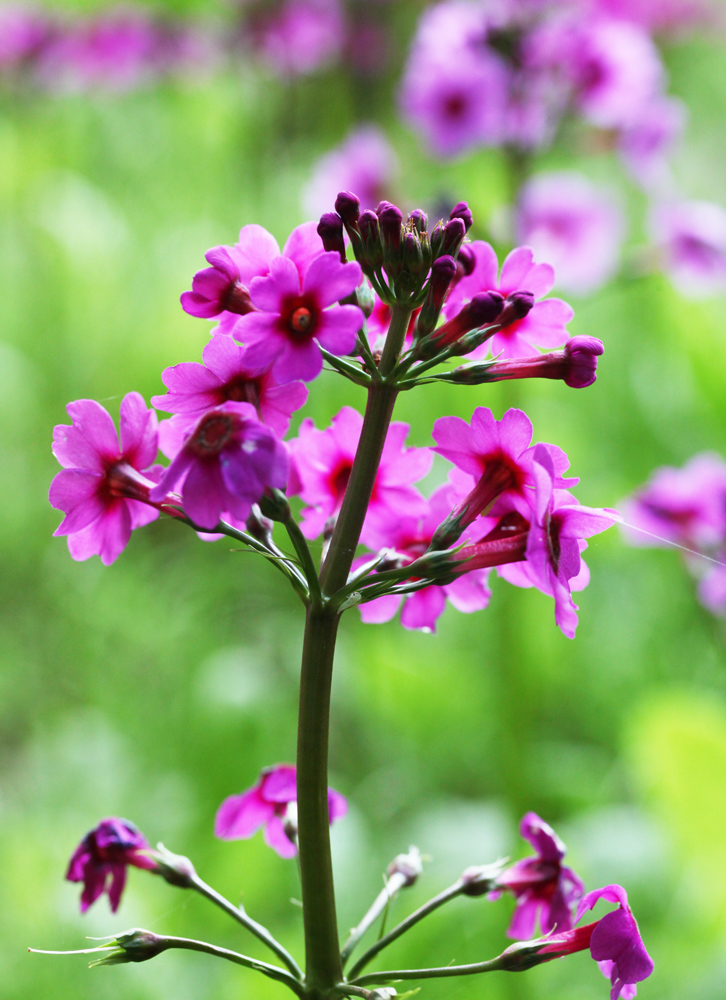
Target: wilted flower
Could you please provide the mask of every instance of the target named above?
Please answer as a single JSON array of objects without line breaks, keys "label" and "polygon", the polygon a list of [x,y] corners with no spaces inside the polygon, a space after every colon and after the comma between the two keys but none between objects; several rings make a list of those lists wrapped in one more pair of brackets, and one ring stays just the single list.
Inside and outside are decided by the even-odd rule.
[{"label": "wilted flower", "polygon": [[131,822],[115,817],[111,817],[103,820],[85,836],[71,858],[65,879],[74,882],[84,882],[81,898],[81,912],[85,912],[88,908],[103,892],[107,892],[112,912],[116,912],[126,880],[128,865],[149,870],[156,869],[156,862],[142,851],[149,849],[149,844],[137,828]]}]

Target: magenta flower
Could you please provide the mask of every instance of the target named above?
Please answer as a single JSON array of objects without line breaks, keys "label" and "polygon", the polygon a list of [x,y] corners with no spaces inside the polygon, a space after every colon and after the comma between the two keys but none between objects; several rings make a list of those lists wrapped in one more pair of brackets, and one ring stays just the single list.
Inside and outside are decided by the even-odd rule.
[{"label": "magenta flower", "polygon": [[651,215],[650,229],[655,243],[661,252],[664,269],[681,293],[691,298],[698,298],[721,292],[726,288],[726,210],[716,204],[700,201],[686,201],[656,206]]},{"label": "magenta flower", "polygon": [[726,537],[726,461],[715,453],[702,453],[691,458],[682,468],[666,467],[656,470],[644,487],[623,505],[627,537],[634,545],[653,546],[666,545],[670,542],[698,549],[718,546]]},{"label": "magenta flower", "polygon": [[14,69],[36,56],[53,31],[51,26],[41,11],[30,6],[10,3],[0,4],[0,70]]},{"label": "magenta flower", "polygon": [[[527,518],[529,514],[530,496],[525,497],[525,488],[535,485],[533,462],[535,451],[531,446],[532,424],[524,412],[517,409],[509,409],[500,421],[496,420],[489,408],[478,407],[474,412],[470,424],[458,417],[440,417],[434,424],[432,435],[437,443],[433,450],[454,464],[457,470],[449,476],[454,488],[448,498],[457,504],[451,516],[458,519],[460,528],[465,528],[481,515],[489,512],[494,502],[501,498],[504,504],[501,511],[511,502]],[[575,485],[579,480],[561,478],[570,465],[566,454],[554,445],[539,445],[551,453],[558,487]]]},{"label": "magenta flower", "polygon": [[[436,631],[436,621],[444,611],[447,599],[457,610],[469,614],[487,607],[492,592],[487,585],[488,571],[474,570],[459,577],[451,583],[443,586],[433,585],[407,595],[386,595],[359,606],[362,621],[366,623],[383,623],[392,619],[403,601],[401,623],[404,628],[432,633]],[[450,512],[449,489],[445,486],[435,491],[428,503],[428,511],[421,517],[408,517],[397,514],[390,516],[387,523],[377,526],[375,546],[370,538],[368,544],[373,548],[390,550],[390,560],[401,566],[408,565],[426,552],[438,526]],[[362,557],[354,567],[367,561],[369,557]]]},{"label": "magenta flower", "polygon": [[[215,820],[215,836],[225,840],[248,839],[264,825],[264,841],[283,858],[292,858],[297,853],[296,790],[296,768],[292,765],[279,764],[263,771],[257,784],[243,793],[227,797],[219,807]],[[346,815],[348,808],[346,798],[330,787],[328,793],[329,820],[331,824]]]},{"label": "magenta flower", "polygon": [[127,877],[127,865],[153,871],[156,867],[156,862],[142,852],[149,849],[149,844],[137,828],[129,821],[114,817],[103,820],[85,836],[71,858],[66,875],[67,881],[84,883],[80,905],[81,913],[85,912],[105,891],[108,895],[111,909],[114,914],[118,908]]},{"label": "magenta flower", "polygon": [[529,358],[518,358],[495,362],[487,368],[485,381],[494,381],[530,378],[562,379],[569,387],[578,388],[588,387],[596,381],[597,357],[601,356],[604,350],[602,342],[596,338],[584,336],[574,336],[565,345],[564,350],[537,355]]},{"label": "magenta flower", "polygon": [[338,301],[352,293],[362,281],[362,270],[357,262],[341,263],[338,253],[331,251],[316,256],[302,276],[292,260],[285,256],[276,257],[271,263],[269,276],[252,279],[250,287],[252,303],[257,310],[239,318],[234,331],[234,336],[249,345],[248,360],[253,365],[271,365],[272,374],[279,383],[284,384],[299,379],[310,382],[321,372],[323,362],[320,346],[334,354],[347,354],[354,350],[357,332],[364,324],[363,311],[356,305],[337,305]]},{"label": "magenta flower", "polygon": [[532,470],[535,488],[530,515],[531,521],[526,550],[526,561],[501,567],[497,572],[512,584],[524,587],[534,586],[555,599],[555,622],[569,639],[574,637],[578,621],[577,607],[572,600],[571,591],[585,588],[590,575],[580,555],[587,545],[585,539],[604,530],[621,518],[615,510],[591,508],[579,505],[571,494],[557,489],[555,463],[548,447],[539,443],[534,448]]},{"label": "magenta flower", "polygon": [[120,408],[120,442],[112,418],[100,404],[92,400],[79,400],[68,404],[67,411],[72,420],[72,425],[57,425],[54,429],[53,453],[64,469],[53,478],[49,494],[50,504],[67,515],[53,534],[59,536],[67,535],[70,554],[76,561],[99,555],[106,566],[112,564],[126,546],[133,529],[148,524],[158,516],[158,509],[151,505],[150,494],[162,469],[152,465],[158,450],[157,415],[146,407],[140,394],[133,392],[125,395]]},{"label": "magenta flower", "polygon": [[521,940],[533,937],[538,918],[542,933],[570,930],[573,926],[571,908],[584,892],[584,885],[575,872],[561,864],[567,849],[549,825],[533,812],[527,812],[520,823],[520,833],[535,849],[536,855],[517,862],[505,870],[497,880],[497,886],[512,892],[518,902],[507,933],[510,937]]},{"label": "magenta flower", "polygon": [[609,193],[598,188],[574,170],[538,175],[527,183],[522,190],[516,216],[516,237],[519,242],[531,246],[538,257],[550,261],[556,273],[558,286],[571,293],[581,295],[589,294],[611,279],[618,268],[620,251],[624,236],[624,220],[620,207]]},{"label": "magenta flower", "polygon": [[174,458],[150,496],[159,503],[170,492],[180,492],[185,512],[191,520],[204,529],[214,529],[225,511],[242,522],[249,516],[252,504],[258,502],[267,488],[284,488],[287,479],[288,459],[285,447],[272,430],[259,422],[254,407],[248,403],[228,402],[206,412],[188,432],[188,425],[178,425],[175,429],[182,439],[173,442],[170,435],[164,443]]},{"label": "magenta flower", "polygon": [[268,370],[250,365],[246,362],[247,348],[238,345],[229,337],[217,331],[203,350],[203,363],[182,363],[165,370],[161,378],[169,390],[167,394],[152,397],[152,404],[162,410],[195,419],[206,411],[230,401],[251,403],[255,408],[260,420],[267,424],[282,438],[287,432],[292,413],[304,405],[307,398],[307,389],[298,381],[279,386]]},{"label": "magenta flower", "polygon": [[342,144],[322,157],[314,167],[313,174],[303,192],[303,205],[307,215],[318,216],[331,209],[339,192],[344,191],[354,191],[360,200],[361,210],[370,209],[375,210],[380,201],[391,198],[399,170],[399,161],[383,130],[373,125],[362,125],[351,131]]},{"label": "magenta flower", "polygon": [[[444,315],[447,320],[453,319],[457,312],[476,295],[489,292],[497,292],[505,298],[514,294],[527,292],[539,300],[548,293],[554,283],[554,270],[549,264],[535,264],[532,250],[528,247],[520,247],[512,251],[505,259],[499,276],[497,255],[489,243],[475,241],[469,246],[475,257],[475,264],[472,271],[455,284],[444,307]],[[535,347],[553,348],[562,346],[570,337],[565,325],[573,318],[573,310],[568,304],[556,297],[536,302],[524,318],[513,322],[495,334],[483,345],[471,354],[472,358],[484,357],[488,352],[505,359],[531,356]]]},{"label": "magenta flower", "polygon": [[[238,241],[232,246],[217,246],[208,251],[205,257],[212,266],[196,273],[191,291],[181,295],[182,308],[191,315],[203,318],[219,318],[221,332],[232,333],[238,318],[254,308],[250,299],[249,286],[253,278],[268,276],[272,260],[280,256],[280,248],[274,237],[260,225],[248,224],[240,230]],[[317,224],[309,221],[293,230],[283,248],[282,255],[292,260],[302,277],[315,256],[323,252],[323,244],[317,232]]]},{"label": "magenta flower", "polygon": [[700,20],[707,21],[712,7],[708,0],[596,0],[595,8],[605,14],[640,24],[648,30],[672,29],[692,24]]},{"label": "magenta flower", "polygon": [[[363,422],[362,415],[347,405],[333,418],[330,428],[318,430],[309,418],[303,421],[298,437],[289,442],[292,461],[289,494],[300,496],[307,505],[302,512],[302,530],[307,538],[315,538],[325,530],[327,523],[339,513],[352,468]],[[393,422],[389,429],[361,537],[361,544],[376,547],[380,531],[385,531],[391,517],[426,516],[427,502],[413,485],[428,473],[434,457],[427,448],[403,448],[410,427],[405,423]]]},{"label": "magenta flower", "polygon": [[339,0],[284,0],[281,7],[263,28],[259,41],[259,52],[274,70],[284,76],[310,75],[339,58],[345,44],[345,20]]},{"label": "magenta flower", "polygon": [[617,1000],[620,996],[625,1000],[631,1000],[637,993],[637,984],[651,975],[654,965],[643,943],[636,920],[629,905],[626,891],[620,885],[613,884],[589,892],[579,902],[575,919],[575,923],[601,899],[618,904],[618,908],[599,920],[593,930],[590,941],[590,952],[602,972],[611,982],[610,1000]]}]

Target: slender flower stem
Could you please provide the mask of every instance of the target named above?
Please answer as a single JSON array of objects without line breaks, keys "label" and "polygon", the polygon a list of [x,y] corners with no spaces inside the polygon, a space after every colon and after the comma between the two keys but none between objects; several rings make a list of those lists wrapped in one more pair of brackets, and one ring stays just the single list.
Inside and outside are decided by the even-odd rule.
[{"label": "slender flower stem", "polygon": [[410,316],[410,308],[393,307],[390,327],[379,370],[380,379],[369,388],[367,406],[359,444],[341,510],[320,576],[321,597],[312,600],[307,609],[301,673],[298,732],[297,767],[298,842],[302,890],[306,959],[306,987],[313,996],[321,996],[341,982],[342,978],[330,844],[327,780],[330,700],[335,643],[340,614],[326,598],[346,583],[375,481],[397,393],[394,383],[387,381],[402,345]]},{"label": "slender flower stem", "polygon": [[247,914],[242,906],[237,907],[205,882],[195,873],[190,879],[192,888],[223,910],[270,948],[298,980],[302,982],[303,976],[302,971],[294,959],[289,953],[271,934],[265,927],[253,919]]},{"label": "slender flower stem", "polygon": [[[405,933],[419,921],[452,899],[461,894],[466,884],[462,878],[431,899],[394,928],[366,951],[350,970],[349,979],[362,984],[356,977],[375,956],[399,937]],[[363,977],[368,981],[370,977]]]},{"label": "slender flower stem", "polygon": [[290,539],[301,562],[302,568],[306,578],[310,593],[315,599],[320,600],[320,589],[317,571],[306,539],[301,530],[296,520],[290,515],[283,523]]},{"label": "slender flower stem", "polygon": [[464,965],[408,970],[393,970],[368,974],[352,981],[352,985],[362,986],[401,980],[452,977],[478,974],[495,971],[501,971],[506,968],[506,959],[501,956],[485,962]]},{"label": "slender flower stem", "polygon": [[387,881],[384,887],[378,895],[371,906],[357,926],[352,931],[341,952],[343,968],[359,941],[395,896],[407,883],[407,876],[401,872],[394,872]]}]

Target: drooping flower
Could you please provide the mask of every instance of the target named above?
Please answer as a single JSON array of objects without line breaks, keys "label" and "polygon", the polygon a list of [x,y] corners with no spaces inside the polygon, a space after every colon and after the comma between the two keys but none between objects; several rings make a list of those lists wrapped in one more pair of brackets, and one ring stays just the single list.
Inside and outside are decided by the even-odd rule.
[{"label": "drooping flower", "polygon": [[[219,807],[215,820],[215,836],[225,840],[247,839],[264,826],[264,841],[283,858],[291,858],[297,853],[296,840],[297,832],[296,809],[296,768],[292,765],[280,764],[263,770],[256,785],[240,794],[227,797]],[[348,808],[346,798],[330,787],[328,793],[329,822],[332,823],[346,815]]]},{"label": "drooping flower", "polygon": [[629,905],[626,891],[620,885],[612,884],[587,893],[579,902],[575,919],[575,923],[601,899],[618,904],[618,908],[600,919],[593,930],[590,942],[590,952],[603,974],[611,983],[610,1000],[616,1000],[621,996],[626,1000],[632,1000],[637,991],[636,984],[650,976],[654,966],[641,938],[637,922]]},{"label": "drooping flower", "polygon": [[167,412],[183,415],[192,422],[206,411],[229,401],[250,403],[257,411],[260,420],[267,424],[282,438],[287,431],[292,413],[304,405],[307,398],[307,389],[299,381],[278,386],[268,368],[250,365],[247,360],[248,349],[235,343],[230,337],[217,331],[202,352],[203,363],[185,362],[166,369],[161,377],[169,391],[165,394],[152,397],[152,405]]},{"label": "drooping flower", "polygon": [[[437,619],[443,613],[447,599],[459,611],[469,613],[486,608],[492,593],[487,585],[488,570],[472,570],[443,586],[432,585],[407,595],[387,595],[359,605],[362,622],[375,624],[391,621],[403,601],[401,623],[404,628],[435,633]],[[426,552],[438,526],[450,511],[447,485],[434,492],[428,502],[428,511],[421,518],[391,514],[386,525],[378,525],[375,538],[369,537],[368,545],[372,548],[391,550],[385,565],[407,566]],[[369,557],[361,557],[360,563],[366,562]]]},{"label": "drooping flower", "polygon": [[726,288],[726,210],[716,204],[700,201],[683,201],[656,206],[651,213],[650,226],[655,245],[660,250],[664,270],[682,294],[690,298],[699,298],[721,292]]},{"label": "drooping flower", "polygon": [[[352,468],[364,419],[355,409],[345,406],[333,419],[330,427],[318,431],[310,419],[303,420],[298,437],[289,442],[292,459],[292,467],[289,491],[291,495],[299,494],[307,505],[302,512],[302,530],[307,538],[315,538],[323,532],[329,520],[339,513]],[[427,511],[426,501],[412,484],[423,478],[429,471],[433,457],[428,448],[404,448],[404,442],[409,430],[408,424],[393,422],[389,429],[361,536],[361,543],[367,545],[370,538],[375,546],[379,530],[384,530],[392,516],[424,516]]]},{"label": "drooping flower", "polygon": [[253,503],[258,502],[267,488],[284,488],[287,480],[288,460],[285,447],[273,431],[258,421],[256,411],[250,403],[227,402],[206,412],[190,430],[186,422],[170,427],[175,436],[168,434],[162,443],[172,461],[151,495],[153,501],[162,501],[169,493],[180,492],[185,512],[193,522],[203,529],[214,529],[225,511],[240,521],[248,519]]},{"label": "drooping flower", "polygon": [[575,872],[562,864],[566,851],[565,846],[549,825],[533,812],[527,812],[520,823],[520,833],[535,849],[536,855],[517,862],[505,870],[497,879],[497,886],[513,893],[518,902],[507,933],[510,937],[521,940],[532,937],[538,920],[543,934],[570,930],[573,925],[571,909],[584,892],[584,885]]},{"label": "drooping flower", "polygon": [[112,418],[100,404],[92,400],[79,400],[68,404],[67,411],[72,421],[71,425],[57,425],[54,429],[53,453],[64,469],[53,478],[49,495],[51,505],[66,515],[53,535],[67,535],[70,554],[76,561],[99,555],[105,565],[110,565],[126,547],[133,529],[151,523],[159,514],[149,497],[162,470],[159,466],[152,466],[158,451],[158,431],[156,414],[147,408],[141,396],[134,391],[125,396],[120,406],[120,443]]},{"label": "drooping flower", "polygon": [[[240,230],[238,242],[231,246],[224,245],[211,248],[205,256],[211,266],[196,273],[193,280],[192,291],[184,292],[181,297],[182,308],[191,315],[203,318],[219,318],[221,332],[232,333],[238,318],[253,309],[249,292],[249,286],[253,278],[267,276],[273,259],[280,257],[280,248],[274,237],[260,225],[250,223]],[[282,255],[292,260],[302,277],[315,256],[323,252],[323,245],[314,222],[307,222],[293,230],[283,248]]]},{"label": "drooping flower", "polygon": [[256,310],[240,317],[235,327],[234,336],[249,345],[248,359],[250,364],[271,365],[272,374],[281,385],[296,380],[311,381],[321,372],[323,361],[320,346],[334,354],[348,354],[354,349],[357,333],[365,321],[362,311],[357,305],[339,305],[338,301],[352,293],[362,281],[362,270],[357,262],[341,263],[338,253],[331,251],[316,256],[302,275],[291,259],[285,256],[276,257],[271,263],[269,276],[254,278],[250,286],[251,299]]},{"label": "drooping flower", "polygon": [[398,159],[384,132],[375,125],[361,125],[351,132],[340,146],[326,154],[315,165],[312,177],[304,189],[302,198],[305,211],[311,216],[319,216],[330,209],[340,191],[355,191],[360,200],[362,210],[376,208],[380,201],[391,197],[399,169]]},{"label": "drooping flower", "polygon": [[[538,444],[534,448],[532,470],[535,485],[534,496],[529,496],[531,521],[526,550],[526,561],[503,566],[497,572],[511,583],[523,587],[534,586],[555,599],[555,622],[567,638],[574,638],[577,622],[577,607],[572,600],[571,591],[585,588],[589,579],[589,572],[580,555],[587,545],[585,539],[604,530],[621,518],[615,510],[591,508],[581,505],[567,492],[556,489],[556,469],[552,454],[546,445]],[[511,498],[512,503],[522,502],[516,495]]]},{"label": "drooping flower", "polygon": [[473,270],[454,285],[444,306],[444,317],[449,320],[476,295],[489,292],[497,292],[505,298],[505,309],[512,297],[526,292],[538,300],[523,318],[510,323],[470,354],[472,358],[484,357],[488,352],[505,359],[531,356],[536,347],[551,349],[562,346],[570,337],[565,325],[573,318],[573,309],[559,298],[543,299],[554,285],[554,270],[549,264],[535,264],[533,252],[530,247],[520,247],[512,251],[504,261],[499,276],[497,255],[491,245],[482,241],[475,241],[469,245],[476,261]]},{"label": "drooping flower", "polygon": [[[524,411],[510,408],[498,422],[489,408],[477,407],[469,424],[459,417],[441,417],[434,424],[432,435],[437,443],[433,450],[457,466],[450,476],[453,488],[448,497],[456,505],[449,518],[461,529],[465,528],[481,515],[489,512],[495,501],[515,502],[517,508],[526,518],[529,513],[530,496],[517,505],[515,500],[524,498],[524,491],[535,484],[533,461],[536,451],[531,447],[532,425]],[[551,455],[556,473],[556,484],[559,488],[576,484],[578,480],[562,478],[569,466],[567,455],[554,445],[542,445]]]},{"label": "drooping flower", "polygon": [[550,262],[557,276],[557,283],[564,291],[580,295],[590,294],[604,284],[616,273],[624,232],[624,221],[621,209],[610,193],[598,188],[582,175],[573,170],[537,175],[523,187],[516,213],[516,237],[519,243],[530,245],[537,257]]},{"label": "drooping flower", "polygon": [[341,55],[346,39],[344,16],[340,0],[284,0],[283,4],[267,21],[258,33],[258,51],[272,69],[283,76],[297,76],[311,74],[334,62]]},{"label": "drooping flower", "polygon": [[82,913],[106,891],[111,909],[114,914],[118,908],[127,877],[128,865],[152,871],[158,866],[152,858],[142,852],[150,848],[142,833],[129,821],[114,816],[103,820],[84,837],[72,856],[66,874],[66,879],[72,882],[83,882],[84,886],[81,896],[80,907]]}]

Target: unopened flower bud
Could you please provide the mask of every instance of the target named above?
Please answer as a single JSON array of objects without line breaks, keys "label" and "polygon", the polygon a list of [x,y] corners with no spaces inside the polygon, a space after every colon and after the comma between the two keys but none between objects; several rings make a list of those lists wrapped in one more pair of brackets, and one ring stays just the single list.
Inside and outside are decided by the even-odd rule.
[{"label": "unopened flower bud", "polygon": [[274,523],[271,519],[263,516],[258,504],[253,504],[249,515],[246,522],[246,528],[247,532],[259,541],[268,544],[271,542]]},{"label": "unopened flower bud", "polygon": [[361,246],[359,261],[363,267],[373,270],[379,269],[383,263],[383,249],[379,237],[380,233],[378,215],[372,210],[366,210],[361,215],[358,222]]},{"label": "unopened flower bud", "polygon": [[353,192],[343,191],[338,194],[335,203],[335,210],[342,220],[346,227],[356,229],[360,213],[360,200]]},{"label": "unopened flower bud", "polygon": [[435,328],[445,298],[456,272],[456,263],[452,256],[445,255],[437,258],[432,265],[427,288],[427,295],[417,321],[416,330],[417,336],[422,337],[432,332]]},{"label": "unopened flower bud", "polygon": [[471,384],[495,381],[529,378],[561,379],[569,386],[575,388],[587,387],[596,382],[597,357],[602,355],[604,349],[601,341],[594,337],[578,336],[570,339],[563,350],[522,358],[516,358],[492,362],[487,365],[459,369],[451,374],[449,381]]},{"label": "unopened flower bud", "polygon": [[431,247],[433,258],[436,259],[444,251],[441,249],[444,235],[444,225],[443,221],[439,221],[435,226],[430,236]]},{"label": "unopened flower bud", "polygon": [[408,223],[420,234],[427,230],[427,218],[426,213],[419,209],[416,209],[409,214]]},{"label": "unopened flower bud", "polygon": [[368,1000],[392,1000],[398,995],[396,989],[392,987],[379,987],[369,992]]},{"label": "unopened flower bud", "polygon": [[467,244],[463,244],[460,248],[457,257],[457,280],[461,280],[461,278],[472,274],[476,265],[476,256],[471,246]]},{"label": "unopened flower bud", "polygon": [[525,318],[534,306],[535,299],[533,293],[526,291],[517,291],[507,295],[499,319],[499,324],[502,328]]},{"label": "unopened flower bud", "polygon": [[342,263],[345,263],[347,259],[343,234],[343,222],[341,216],[334,212],[329,212],[322,215],[318,224],[317,231],[321,238],[325,251],[329,252],[333,251],[338,252]]},{"label": "unopened flower bud", "polygon": [[400,209],[391,203],[383,201],[379,205],[376,211],[378,216],[382,243],[386,256],[394,256],[398,254],[401,248],[403,215]]},{"label": "unopened flower bud", "polygon": [[285,493],[278,489],[267,489],[259,501],[259,506],[263,516],[269,518],[274,521],[286,521],[291,515],[290,506]]},{"label": "unopened flower bud", "polygon": [[470,302],[461,309],[459,313],[432,334],[432,349],[440,350],[455,343],[468,332],[488,326],[498,321],[504,305],[504,299],[498,292],[490,291],[475,295]]},{"label": "unopened flower bud", "polygon": [[473,215],[466,202],[461,201],[452,210],[450,214],[450,220],[457,218],[461,219],[464,223],[466,232],[468,232],[473,223]]},{"label": "unopened flower bud", "polygon": [[364,280],[358,287],[355,292],[356,302],[359,307],[363,312],[365,317],[368,318],[375,307],[375,298],[372,287],[368,281]]},{"label": "unopened flower bud", "polygon": [[168,948],[166,939],[146,930],[134,928],[120,934],[101,949],[107,951],[104,956],[90,963],[91,967],[148,961]]},{"label": "unopened flower bud", "polygon": [[421,874],[423,869],[421,856],[418,847],[411,846],[407,854],[401,854],[396,857],[388,867],[387,872],[389,877],[397,874],[403,877],[402,886],[409,887],[413,885]]},{"label": "unopened flower bud", "polygon": [[416,279],[424,276],[423,256],[419,240],[415,234],[411,232],[407,232],[404,236],[402,246],[403,265],[406,272]]},{"label": "unopened flower bud", "polygon": [[456,257],[459,249],[462,244],[466,234],[466,226],[464,221],[460,218],[456,217],[447,222],[444,228],[441,246],[440,250],[440,254],[447,254]]}]

